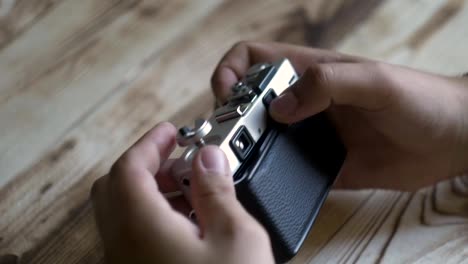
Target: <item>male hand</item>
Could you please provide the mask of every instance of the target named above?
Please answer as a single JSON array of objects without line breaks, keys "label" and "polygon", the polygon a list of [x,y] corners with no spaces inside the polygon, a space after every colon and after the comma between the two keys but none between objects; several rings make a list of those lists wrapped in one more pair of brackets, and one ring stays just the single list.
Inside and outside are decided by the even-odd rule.
[{"label": "male hand", "polygon": [[335,187],[348,188],[386,188],[412,191],[456,175],[468,169],[468,83],[466,79],[445,77],[329,51],[276,43],[240,42],[228,51],[217,67],[212,78],[212,86],[219,101],[224,101],[229,94],[231,85],[244,76],[248,68],[254,64],[262,62],[271,62],[284,57],[289,58],[302,78],[271,103],[270,113],[273,118],[282,123],[293,123],[323,111],[327,112],[337,129],[348,150],[347,157]]},{"label": "male hand", "polygon": [[97,223],[104,245],[107,261],[111,263],[263,263],[274,263],[269,239],[263,227],[245,211],[236,198],[229,166],[224,154],[219,148],[212,146],[202,148],[193,160],[192,200],[199,225],[195,225],[187,217],[190,208],[182,197],[172,201],[166,200],[163,193],[176,191],[177,187],[169,174],[172,161],[167,159],[175,146],[176,129],[169,123],[162,123],[147,133],[133,146],[123,154],[113,166],[109,174],[96,181],[92,189],[92,197]]}]

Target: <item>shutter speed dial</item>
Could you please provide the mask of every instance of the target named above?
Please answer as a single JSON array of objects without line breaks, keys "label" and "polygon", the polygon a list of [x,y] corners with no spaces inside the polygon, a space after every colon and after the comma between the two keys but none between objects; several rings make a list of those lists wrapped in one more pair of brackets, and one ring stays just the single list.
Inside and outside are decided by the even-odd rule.
[{"label": "shutter speed dial", "polygon": [[195,126],[192,128],[185,126],[179,129],[176,139],[179,146],[185,147],[191,145],[196,145],[197,147],[201,147],[205,145],[204,137],[209,134],[212,129],[212,125],[206,120],[200,118],[195,120]]}]

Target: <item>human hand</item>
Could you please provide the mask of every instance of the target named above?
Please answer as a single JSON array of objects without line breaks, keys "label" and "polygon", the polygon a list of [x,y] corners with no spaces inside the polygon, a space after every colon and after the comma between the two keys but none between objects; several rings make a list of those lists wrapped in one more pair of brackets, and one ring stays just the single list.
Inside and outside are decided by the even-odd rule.
[{"label": "human hand", "polygon": [[466,79],[445,77],[417,71],[406,68],[323,50],[276,43],[241,42],[228,51],[219,64],[212,77],[212,86],[218,99],[222,101],[228,96],[230,86],[243,76],[249,67],[256,63],[276,60],[283,57],[289,58],[302,78],[270,104],[270,113],[273,118],[282,123],[293,123],[323,111],[327,112],[347,148],[348,154],[335,187],[344,188],[386,188],[412,191],[456,175],[468,169],[468,83]]},{"label": "human hand", "polygon": [[172,161],[167,159],[175,146],[176,129],[169,123],[161,123],[146,134],[119,158],[113,166],[109,174],[97,180],[92,189],[92,198],[98,227],[104,245],[107,261],[113,263],[274,263],[269,238],[263,227],[247,213],[236,199],[228,162],[220,149],[213,146],[208,146],[201,149],[193,160],[192,199],[199,226],[192,223],[186,216],[190,209],[187,202],[181,197],[173,201],[166,200],[162,193],[176,191],[177,187],[169,174]]}]

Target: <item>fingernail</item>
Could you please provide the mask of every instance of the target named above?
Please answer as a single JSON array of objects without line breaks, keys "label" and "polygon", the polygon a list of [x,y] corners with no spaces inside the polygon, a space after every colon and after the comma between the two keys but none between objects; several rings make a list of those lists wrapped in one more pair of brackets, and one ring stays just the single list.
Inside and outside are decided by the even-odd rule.
[{"label": "fingernail", "polygon": [[200,152],[202,165],[206,170],[224,175],[225,173],[226,167],[226,163],[224,155],[224,153],[217,147],[212,146],[208,146],[201,149]]},{"label": "fingernail", "polygon": [[270,110],[274,113],[283,116],[293,115],[296,110],[298,105],[298,101],[295,95],[291,92],[287,92],[287,93],[281,95],[277,98],[272,101],[270,105]]}]

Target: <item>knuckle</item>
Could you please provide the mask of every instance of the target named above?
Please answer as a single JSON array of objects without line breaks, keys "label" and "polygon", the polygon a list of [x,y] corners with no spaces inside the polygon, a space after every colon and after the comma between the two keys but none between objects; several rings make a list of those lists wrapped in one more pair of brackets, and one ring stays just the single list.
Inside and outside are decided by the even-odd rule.
[{"label": "knuckle", "polygon": [[369,73],[372,78],[374,83],[389,83],[392,81],[390,77],[391,75],[392,69],[390,69],[391,65],[388,64],[383,62],[375,61],[371,61],[373,62],[366,62],[361,64],[365,71]]},{"label": "knuckle", "polygon": [[314,65],[307,68],[299,84],[293,88],[293,91],[296,95],[299,105],[308,116],[324,110],[331,104],[332,97],[331,96],[331,87],[334,80],[335,70],[332,66],[325,64],[320,65]]},{"label": "knuckle", "polygon": [[109,179],[110,189],[114,192],[118,193],[121,195],[127,193],[129,184],[138,180],[138,176],[140,175],[141,171],[138,166],[137,162],[131,153],[125,153],[122,157],[117,160],[112,167],[109,174]]},{"label": "knuckle", "polygon": [[386,78],[388,70],[389,65],[385,63],[379,62],[366,62],[361,64],[361,68],[362,67],[364,71],[368,72],[371,77],[373,82],[377,82],[382,81]]},{"label": "knuckle", "polygon": [[377,87],[373,87],[374,103],[371,107],[378,110],[382,110],[387,108],[399,101],[399,88],[398,80],[395,78],[393,73],[395,69],[392,65],[386,63],[380,62],[367,62],[362,64],[366,72],[370,73],[372,79],[370,83],[379,84]]},{"label": "knuckle", "polygon": [[333,67],[332,67],[328,65],[325,64],[321,65],[315,65],[317,66],[310,67],[306,70],[306,74],[303,76],[307,76],[308,80],[313,84],[317,86],[322,87],[326,86],[330,83],[330,79],[332,79],[335,73]]},{"label": "knuckle", "polygon": [[[206,186],[203,188],[201,188],[200,196],[198,196],[202,199],[224,200],[227,197],[231,197],[235,196],[234,187],[233,189],[232,182],[227,181],[207,181],[205,182]],[[217,175],[213,177],[223,177],[227,178],[227,175]],[[214,178],[209,175],[205,175],[205,176],[209,176],[205,178]]]},{"label": "knuckle", "polygon": [[245,49],[243,48],[248,47],[251,42],[252,41],[242,40],[241,41],[237,41],[236,43],[232,45],[231,49]]},{"label": "knuckle", "polygon": [[110,173],[111,178],[118,178],[123,175],[125,175],[131,172],[135,166],[136,162],[135,158],[134,158],[131,150],[130,150],[126,152],[113,164],[111,168]]},{"label": "knuckle", "polygon": [[221,232],[223,237],[230,238],[234,238],[239,235],[242,230],[243,225],[241,221],[237,218],[233,216],[229,216],[224,220],[224,224],[222,227]]}]

